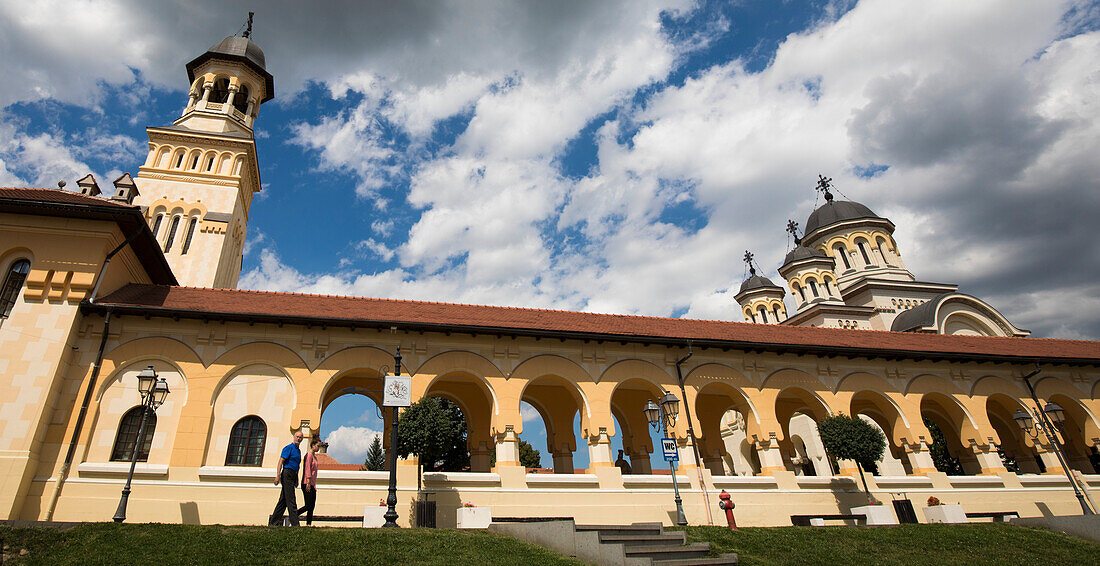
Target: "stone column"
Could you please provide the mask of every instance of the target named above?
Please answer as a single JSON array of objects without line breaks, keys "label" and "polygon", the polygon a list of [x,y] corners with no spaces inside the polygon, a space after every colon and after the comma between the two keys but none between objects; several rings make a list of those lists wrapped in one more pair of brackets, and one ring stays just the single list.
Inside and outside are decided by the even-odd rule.
[{"label": "stone column", "polygon": [[557,451],[552,452],[554,471],[555,474],[570,474],[574,473],[574,468],[573,453],[568,444],[563,443]]},{"label": "stone column", "polygon": [[202,97],[200,103],[201,109],[205,109],[209,99],[213,84],[206,81],[203,86],[203,92]]},{"label": "stone column", "polygon": [[476,470],[480,471],[489,470],[492,451],[487,441],[481,441],[470,453],[470,464],[471,470]]},{"label": "stone column", "polygon": [[1007,470],[1002,459],[996,449],[996,445],[990,439],[989,443],[983,446],[972,444],[970,448],[974,455],[980,467],[982,475],[996,475]]},{"label": "stone column", "polygon": [[597,435],[588,439],[590,462],[588,472],[596,475],[601,489],[623,489],[622,475],[620,469],[614,465],[609,435],[606,428],[600,427]]},{"label": "stone column", "polygon": [[776,433],[772,432],[768,439],[762,441],[754,439],[754,445],[760,461],[761,467],[761,475],[772,474],[776,472],[784,472],[788,471],[784,463],[777,439],[776,438]]},{"label": "stone column", "polygon": [[504,432],[496,434],[496,464],[492,471],[497,473],[500,477],[502,488],[526,489],[526,472],[519,462],[519,439],[514,430],[514,425],[506,425]]},{"label": "stone column", "polygon": [[1053,450],[1046,447],[1036,446],[1037,450],[1039,450],[1039,456],[1043,463],[1046,469],[1045,474],[1050,475],[1064,475],[1065,471],[1056,454]]},{"label": "stone column", "polygon": [[223,111],[227,114],[232,115],[233,102],[236,95],[238,93],[239,87],[236,85],[231,84],[228,88],[229,93],[226,101],[223,107]]},{"label": "stone column", "polygon": [[628,454],[631,465],[632,474],[648,475],[652,474],[652,469],[650,455],[644,449],[644,447],[635,447],[628,452]]},{"label": "stone column", "polygon": [[938,472],[933,461],[930,452],[930,448],[922,436],[917,443],[912,444],[903,439],[903,448],[906,456],[909,461],[913,475],[925,475],[931,472]]}]

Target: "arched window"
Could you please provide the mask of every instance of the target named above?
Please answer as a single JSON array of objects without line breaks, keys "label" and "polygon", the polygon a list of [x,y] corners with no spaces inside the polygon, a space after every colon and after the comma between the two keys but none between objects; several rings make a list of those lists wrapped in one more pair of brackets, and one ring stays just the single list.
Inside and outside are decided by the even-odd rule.
[{"label": "arched window", "polygon": [[867,249],[867,245],[866,241],[862,240],[858,240],[857,245],[860,251],[862,258],[866,266],[871,266],[872,264],[869,253]]},{"label": "arched window", "polygon": [[152,229],[152,233],[154,237],[157,237],[162,224],[164,218],[164,214],[158,214],[154,222]]},{"label": "arched window", "polygon": [[226,78],[217,78],[215,81],[211,90],[209,101],[217,103],[224,103],[228,99],[229,91],[228,89],[229,85],[229,80]]},{"label": "arched window", "polygon": [[189,250],[192,240],[197,223],[197,217],[191,217],[189,221],[185,238],[183,246],[181,252],[183,254],[187,254]]},{"label": "arched window", "polygon": [[[142,418],[142,413],[145,409],[143,405],[131,409],[124,415],[119,424],[114,448],[112,452],[111,461],[131,461],[137,440]],[[150,411],[147,418],[143,437],[138,450],[137,461],[147,462],[156,425],[156,414]]]},{"label": "arched window", "polygon": [[180,216],[174,216],[170,225],[169,231],[165,242],[164,251],[166,254],[171,250],[178,228],[181,218]]},{"label": "arched window", "polygon": [[266,425],[260,417],[253,415],[240,419],[232,428],[227,452],[226,461],[226,466],[261,466],[266,438]]},{"label": "arched window", "polygon": [[773,308],[773,312],[774,318],[777,323],[781,321],[780,311],[780,307],[776,304]]},{"label": "arched window", "polygon": [[760,317],[762,323],[767,323],[767,317],[766,315],[767,311],[765,306],[762,305],[758,307],[758,310]]},{"label": "arched window", "polygon": [[751,309],[750,309],[746,311],[746,316],[749,321],[753,323],[756,323],[755,315]]},{"label": "arched window", "polygon": [[834,250],[837,256],[842,259],[843,264],[845,270],[851,269],[846,248],[843,244],[838,244],[834,246]]},{"label": "arched window", "polygon": [[801,302],[805,302],[806,298],[802,288],[797,282],[793,286],[793,290],[797,295]]},{"label": "arched window", "polygon": [[246,112],[248,104],[248,100],[250,96],[250,92],[247,86],[242,84],[234,98],[233,106],[242,113]]},{"label": "arched window", "polygon": [[876,244],[882,256],[884,261],[887,265],[891,265],[895,262],[892,261],[892,252],[889,247],[885,239],[879,236],[876,240]]},{"label": "arched window", "polygon": [[810,287],[811,291],[814,297],[817,298],[820,296],[817,288],[816,279],[810,279],[808,280]]},{"label": "arched window", "polygon": [[21,259],[14,262],[9,268],[0,288],[0,324],[8,317],[17,300],[24,283],[29,273],[30,261],[26,259]]}]

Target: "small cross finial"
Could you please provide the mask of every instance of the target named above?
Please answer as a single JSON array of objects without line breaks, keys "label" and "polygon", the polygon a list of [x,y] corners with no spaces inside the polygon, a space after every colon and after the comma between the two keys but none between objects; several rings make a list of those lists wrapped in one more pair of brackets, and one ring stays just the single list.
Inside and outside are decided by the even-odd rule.
[{"label": "small cross finial", "polygon": [[252,32],[253,20],[254,12],[248,12],[248,18],[247,22],[246,29],[242,35],[245,38],[250,38]]},{"label": "small cross finial", "polygon": [[751,276],[756,274],[755,268],[753,267],[753,263],[754,255],[750,251],[746,250],[743,259],[749,267],[750,272]]},{"label": "small cross finial", "polygon": [[822,192],[827,202],[832,202],[833,196],[829,189],[832,187],[832,179],[819,174],[819,181],[815,189]]},{"label": "small cross finial", "polygon": [[796,245],[801,245],[801,239],[798,235],[799,224],[795,221],[789,219],[787,223],[786,231],[793,236],[795,241]]}]

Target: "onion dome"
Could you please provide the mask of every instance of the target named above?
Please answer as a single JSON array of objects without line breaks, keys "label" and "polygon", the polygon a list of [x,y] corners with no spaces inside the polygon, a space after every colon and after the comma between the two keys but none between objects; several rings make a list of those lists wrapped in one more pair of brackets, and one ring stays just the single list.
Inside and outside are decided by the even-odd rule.
[{"label": "onion dome", "polygon": [[811,234],[821,228],[846,221],[860,219],[882,219],[864,205],[851,201],[834,201],[831,194],[827,194],[827,202],[811,213],[806,223],[805,234]]},{"label": "onion dome", "polygon": [[748,291],[764,288],[773,288],[783,290],[773,283],[767,278],[756,274],[754,268],[750,269],[751,276],[742,283],[739,290],[739,295]]},{"label": "onion dome", "polygon": [[802,260],[813,258],[830,259],[825,253],[817,249],[807,247],[802,245],[798,245],[785,256],[783,264],[786,265]]}]

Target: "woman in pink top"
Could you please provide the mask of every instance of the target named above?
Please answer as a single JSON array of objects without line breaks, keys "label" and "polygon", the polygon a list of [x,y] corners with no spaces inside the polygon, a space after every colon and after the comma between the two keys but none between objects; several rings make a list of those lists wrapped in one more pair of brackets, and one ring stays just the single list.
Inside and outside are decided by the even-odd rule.
[{"label": "woman in pink top", "polygon": [[311,525],[316,501],[316,483],[319,468],[316,454],[321,445],[321,439],[315,438],[310,441],[310,449],[305,455],[302,467],[302,475],[301,488],[302,488],[305,506],[298,510],[298,515],[305,513],[305,519],[307,527]]}]

